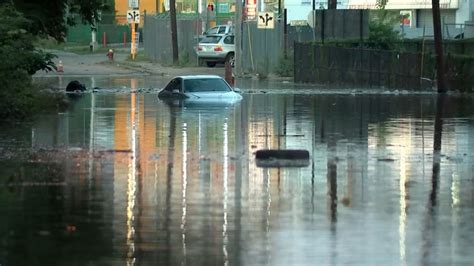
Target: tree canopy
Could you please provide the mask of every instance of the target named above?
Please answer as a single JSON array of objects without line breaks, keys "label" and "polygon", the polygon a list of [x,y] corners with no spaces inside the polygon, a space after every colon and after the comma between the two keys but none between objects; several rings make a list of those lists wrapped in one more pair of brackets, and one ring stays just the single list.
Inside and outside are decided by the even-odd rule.
[{"label": "tree canopy", "polygon": [[18,11],[22,13],[25,18],[32,22],[29,26],[27,30],[34,35],[39,35],[50,36],[59,41],[63,41],[68,27],[80,21],[89,24],[94,24],[95,20],[99,19],[101,12],[109,10],[113,4],[111,0],[0,0],[0,5],[12,5]]},{"label": "tree canopy", "polygon": [[39,94],[32,83],[31,75],[40,70],[52,71],[55,67],[53,60],[54,55],[33,46],[38,37],[51,37],[59,41],[64,41],[68,26],[80,22],[91,24],[95,23],[99,18],[99,14],[109,6],[105,3],[113,0],[0,0],[0,84],[0,119],[16,117],[21,118],[27,117],[34,113],[41,104],[47,103],[56,106],[52,97],[48,97],[46,101],[42,99],[43,95]]}]

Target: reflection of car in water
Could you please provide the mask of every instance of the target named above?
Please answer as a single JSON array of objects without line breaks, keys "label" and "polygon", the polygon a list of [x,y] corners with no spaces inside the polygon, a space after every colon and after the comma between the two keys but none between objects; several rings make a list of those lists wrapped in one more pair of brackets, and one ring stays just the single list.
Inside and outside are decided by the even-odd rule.
[{"label": "reflection of car in water", "polygon": [[168,103],[177,100],[183,104],[191,105],[192,104],[226,105],[237,103],[242,100],[242,96],[238,93],[221,77],[213,75],[191,75],[189,76],[179,76],[174,78],[159,92],[158,97],[163,100],[166,100]]}]

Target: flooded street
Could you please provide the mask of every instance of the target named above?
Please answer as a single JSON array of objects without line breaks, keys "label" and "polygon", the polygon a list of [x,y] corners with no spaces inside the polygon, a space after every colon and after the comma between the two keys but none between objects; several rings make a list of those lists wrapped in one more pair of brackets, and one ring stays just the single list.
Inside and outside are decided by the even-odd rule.
[{"label": "flooded street", "polygon": [[[433,93],[406,94],[402,93],[360,93],[356,91],[322,91],[306,85],[300,87],[283,83],[259,83],[253,80],[236,83],[245,98],[239,103],[230,105],[200,105],[160,101],[153,89],[163,87],[171,77],[116,77],[80,80],[90,88],[119,88],[86,94],[76,100],[67,112],[44,115],[34,122],[5,128],[0,131],[0,265],[337,265],[344,264],[367,265],[457,265],[473,263],[474,222],[474,97],[470,95],[449,95],[440,102]],[[304,149],[310,152],[310,164],[306,167],[272,168],[257,167],[254,153],[261,149]],[[128,93],[127,88],[150,89],[151,93]],[[69,79],[56,80],[57,87],[65,87]]]}]

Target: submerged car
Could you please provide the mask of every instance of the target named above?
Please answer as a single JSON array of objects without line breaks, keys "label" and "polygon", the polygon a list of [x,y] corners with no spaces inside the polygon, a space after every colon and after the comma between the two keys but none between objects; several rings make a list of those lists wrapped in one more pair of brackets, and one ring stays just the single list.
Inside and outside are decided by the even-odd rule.
[{"label": "submerged car", "polygon": [[227,104],[232,104],[238,102],[242,99],[238,89],[233,89],[222,77],[215,75],[189,75],[187,76],[179,76],[174,78],[159,92],[158,97],[164,100],[184,100],[188,103],[199,103],[218,104],[222,103]]},{"label": "submerged car", "polygon": [[234,39],[234,35],[208,35],[203,38],[199,43],[196,49],[197,56],[200,62],[205,62],[208,67],[214,67],[218,63],[225,63],[227,60],[233,67],[234,63],[235,48]]}]

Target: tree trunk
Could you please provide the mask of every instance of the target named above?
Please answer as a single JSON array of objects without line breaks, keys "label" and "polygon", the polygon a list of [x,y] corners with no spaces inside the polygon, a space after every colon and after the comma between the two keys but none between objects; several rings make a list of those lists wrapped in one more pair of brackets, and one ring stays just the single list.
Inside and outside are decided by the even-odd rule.
[{"label": "tree trunk", "polygon": [[443,56],[442,39],[441,26],[440,15],[439,0],[432,0],[433,25],[434,29],[434,37],[436,57],[437,73],[437,89],[438,93],[446,93],[445,82],[444,63]]},{"label": "tree trunk", "polygon": [[179,58],[178,51],[177,28],[176,7],[176,0],[170,0],[170,16],[171,22],[170,20],[171,26],[171,32],[172,46],[173,60],[173,64],[177,66]]}]

